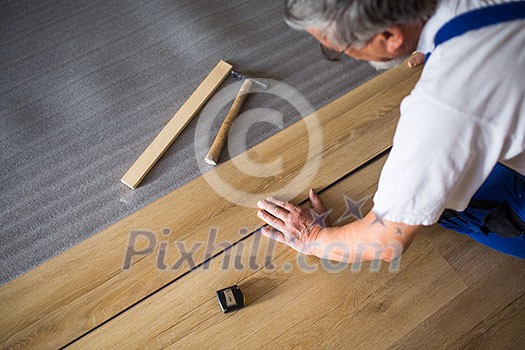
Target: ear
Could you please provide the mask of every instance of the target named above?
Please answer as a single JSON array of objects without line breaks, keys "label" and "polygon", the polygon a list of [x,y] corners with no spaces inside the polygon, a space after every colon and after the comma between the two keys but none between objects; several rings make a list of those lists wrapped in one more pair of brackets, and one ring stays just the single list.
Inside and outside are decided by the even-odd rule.
[{"label": "ear", "polygon": [[402,50],[405,39],[404,36],[404,32],[400,26],[393,26],[385,31],[381,34],[385,42],[385,47],[388,53],[393,55],[397,54],[401,50]]}]

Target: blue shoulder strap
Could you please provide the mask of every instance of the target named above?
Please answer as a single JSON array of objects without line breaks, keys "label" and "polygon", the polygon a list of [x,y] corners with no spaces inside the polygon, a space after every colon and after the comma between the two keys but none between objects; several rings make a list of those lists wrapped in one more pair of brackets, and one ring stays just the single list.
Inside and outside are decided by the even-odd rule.
[{"label": "blue shoulder strap", "polygon": [[[504,22],[525,19],[525,1],[517,1],[508,3],[493,5],[470,11],[462,14],[452,19],[443,25],[436,34],[434,41],[434,48],[447,41],[453,38],[461,35],[469,31],[474,30]],[[425,55],[425,62],[430,58],[430,52]]]}]

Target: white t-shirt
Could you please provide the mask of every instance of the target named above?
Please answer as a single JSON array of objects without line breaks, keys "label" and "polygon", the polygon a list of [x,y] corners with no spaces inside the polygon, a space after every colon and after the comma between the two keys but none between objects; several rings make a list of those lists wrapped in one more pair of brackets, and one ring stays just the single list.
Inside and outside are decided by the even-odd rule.
[{"label": "white t-shirt", "polygon": [[[377,193],[374,198],[374,212],[387,220],[413,225],[430,225],[436,223],[446,208],[463,211],[472,197],[488,176],[498,161],[525,176],[525,21],[519,20],[491,26],[469,32],[438,46],[425,66],[421,77],[411,94],[401,103],[401,117],[395,133],[392,150],[382,172]],[[425,52],[432,51],[435,34],[447,21],[461,13],[490,4],[509,1],[455,0],[444,0],[439,3],[435,15],[427,22],[421,34],[418,51]]]}]

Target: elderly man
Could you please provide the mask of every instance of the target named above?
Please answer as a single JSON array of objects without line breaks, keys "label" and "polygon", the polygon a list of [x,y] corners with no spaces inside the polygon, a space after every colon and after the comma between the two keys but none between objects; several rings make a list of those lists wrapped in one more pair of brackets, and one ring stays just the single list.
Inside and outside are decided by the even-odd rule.
[{"label": "elderly man", "polygon": [[481,243],[507,254],[525,258],[525,1],[458,0],[285,0],[285,15],[287,23],[295,29],[304,30],[320,42],[327,59],[337,59],[345,55],[383,67],[398,63],[415,51],[426,53],[426,63],[420,79],[411,94],[402,102],[400,119],[393,142],[393,147],[382,171],[372,211],[362,219],[341,227],[325,227],[319,224],[319,216],[327,211],[315,191],[309,191],[314,213],[290,203],[271,198],[259,202],[258,216],[270,226],[263,229],[262,233],[303,253],[338,261],[351,262],[379,259],[390,261],[401,256],[421,227],[437,223],[466,235]]}]

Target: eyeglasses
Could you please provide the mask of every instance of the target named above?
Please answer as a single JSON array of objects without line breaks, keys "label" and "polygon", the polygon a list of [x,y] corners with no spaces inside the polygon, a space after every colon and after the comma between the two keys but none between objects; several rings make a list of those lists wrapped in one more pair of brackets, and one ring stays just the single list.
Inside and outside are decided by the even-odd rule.
[{"label": "eyeglasses", "polygon": [[345,52],[350,46],[349,44],[345,49],[341,51],[332,49],[322,44],[320,44],[321,49],[322,53],[325,58],[326,59],[330,61],[340,61]]}]

